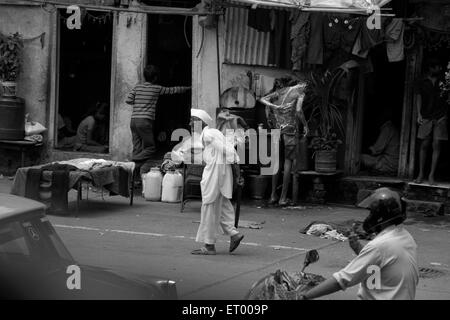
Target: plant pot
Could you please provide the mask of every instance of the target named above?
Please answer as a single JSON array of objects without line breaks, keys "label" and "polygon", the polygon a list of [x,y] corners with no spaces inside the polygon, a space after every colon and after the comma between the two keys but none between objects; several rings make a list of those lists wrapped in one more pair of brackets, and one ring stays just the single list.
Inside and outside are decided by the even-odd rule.
[{"label": "plant pot", "polygon": [[259,175],[249,175],[248,178],[249,182],[248,182],[250,197],[253,199],[264,199],[265,195],[271,176]]},{"label": "plant pot", "polygon": [[337,152],[335,151],[316,151],[315,156],[315,170],[316,172],[325,173],[332,173],[336,172],[337,168]]},{"label": "plant pot", "polygon": [[17,82],[7,81],[3,81],[1,82],[2,88],[2,96],[7,97],[16,97],[16,92]]},{"label": "plant pot", "polygon": [[0,140],[22,140],[25,135],[24,131],[25,121],[25,102],[23,99],[16,97],[4,97],[0,97]]}]

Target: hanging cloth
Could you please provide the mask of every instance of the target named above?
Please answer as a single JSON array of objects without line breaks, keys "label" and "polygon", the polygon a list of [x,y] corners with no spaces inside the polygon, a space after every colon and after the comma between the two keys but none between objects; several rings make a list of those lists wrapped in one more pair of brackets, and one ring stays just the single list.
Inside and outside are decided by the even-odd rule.
[{"label": "hanging cloth", "polygon": [[386,28],[386,41],[387,41],[386,45],[388,60],[391,62],[398,62],[404,60],[404,43],[403,38],[404,34],[405,26],[403,22],[403,19],[399,18],[394,18],[390,24]]},{"label": "hanging cloth", "polygon": [[290,12],[286,11],[278,10],[275,15],[274,27],[270,35],[269,62],[269,64],[274,65],[282,69],[291,69],[291,41],[290,37],[291,33]]}]

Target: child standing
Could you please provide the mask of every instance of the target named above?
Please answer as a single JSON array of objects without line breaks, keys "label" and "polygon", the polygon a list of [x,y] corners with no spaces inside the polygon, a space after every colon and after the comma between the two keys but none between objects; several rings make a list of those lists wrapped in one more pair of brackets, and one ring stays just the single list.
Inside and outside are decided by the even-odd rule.
[{"label": "child standing", "polygon": [[153,65],[148,65],[144,70],[144,76],[145,82],[137,85],[129,94],[127,98],[126,103],[133,106],[130,125],[132,134],[133,149],[132,160],[140,166],[140,175],[148,172],[150,168],[146,163],[156,151],[154,135],[153,131],[156,111],[156,106],[160,95],[177,94],[187,92],[191,87],[164,87],[156,84],[159,77],[159,68]]}]

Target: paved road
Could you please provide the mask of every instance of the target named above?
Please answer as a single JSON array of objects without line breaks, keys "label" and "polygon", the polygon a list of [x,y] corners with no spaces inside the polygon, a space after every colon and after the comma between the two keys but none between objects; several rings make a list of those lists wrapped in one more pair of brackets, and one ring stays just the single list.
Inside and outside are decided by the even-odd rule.
[{"label": "paved road", "polygon": [[[262,229],[241,229],[246,238],[233,255],[228,253],[228,239],[222,236],[217,246],[218,256],[193,256],[189,252],[198,246],[193,240],[198,226],[200,203],[189,203],[184,213],[179,213],[179,205],[147,202],[138,197],[133,207],[129,206],[126,199],[105,196],[104,201],[100,195],[91,193],[89,201],[83,203],[77,216],[64,217],[49,216],[63,240],[79,263],[125,270],[129,272],[167,277],[177,281],[180,299],[242,299],[255,281],[278,269],[296,271],[301,267],[306,250],[320,247],[320,261],[309,267],[309,271],[327,276],[346,265],[354,256],[347,243],[335,243],[331,241],[301,234],[297,231],[314,220],[339,221],[350,219],[364,219],[365,211],[350,208],[326,207],[307,208],[302,210],[264,209],[251,205],[243,206],[241,220],[262,223]],[[448,216],[444,218],[409,219],[407,228],[414,236],[419,246],[419,266],[436,268],[443,272],[441,276],[429,279],[421,278],[417,299],[450,299],[450,220]],[[355,299],[356,287],[330,296],[325,299]]]}]

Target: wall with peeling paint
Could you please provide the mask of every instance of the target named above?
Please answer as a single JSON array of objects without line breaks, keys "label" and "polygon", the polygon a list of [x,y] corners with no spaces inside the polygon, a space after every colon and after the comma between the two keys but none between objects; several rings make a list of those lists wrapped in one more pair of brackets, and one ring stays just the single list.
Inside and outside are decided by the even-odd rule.
[{"label": "wall with peeling paint", "polygon": [[[25,40],[24,45],[21,71],[18,80],[17,95],[25,99],[26,103],[26,112],[30,114],[30,118],[43,124],[47,122],[46,116],[49,103],[49,89],[48,87],[50,74],[49,70],[50,66],[49,54],[50,42],[50,14],[44,11],[39,7],[16,7],[2,6],[0,12],[0,33],[7,35],[19,32]],[[42,33],[46,33],[43,38],[39,37]]]},{"label": "wall with peeling paint", "polygon": [[[29,114],[31,120],[39,122],[48,128],[48,116],[50,94],[49,90],[50,68],[50,57],[49,53],[51,48],[50,37],[51,39],[51,14],[44,11],[39,7],[35,6],[8,6],[0,5],[0,32],[5,35],[9,35],[13,33],[19,32],[25,40],[24,43],[21,71],[17,80],[17,95],[25,100],[25,112]],[[12,151],[5,152],[5,150],[1,149],[0,166],[0,172],[7,175],[12,175],[20,164],[20,153]],[[27,164],[39,163],[46,150],[45,148],[43,151],[37,150],[27,154],[25,159]],[[43,37],[38,37],[44,33]]]},{"label": "wall with peeling paint", "polygon": [[142,80],[142,72],[145,62],[145,56],[147,37],[147,17],[145,14],[127,13],[120,13],[115,24],[115,33],[114,37],[115,55],[112,62],[116,64],[116,70],[113,74],[113,102],[111,113],[111,136],[110,149],[113,159],[122,160],[129,159],[132,149],[132,145],[130,125],[130,119],[132,110],[132,106],[126,105],[125,101],[128,94],[135,85]]},{"label": "wall with peeling paint", "polygon": [[[192,108],[199,108],[205,110],[215,119],[215,115],[216,109],[219,105],[219,75],[217,59],[217,38],[216,29],[202,28],[198,22],[198,17],[193,17],[193,32],[192,55],[193,66],[192,67]],[[218,42],[221,43],[221,37]]]}]

